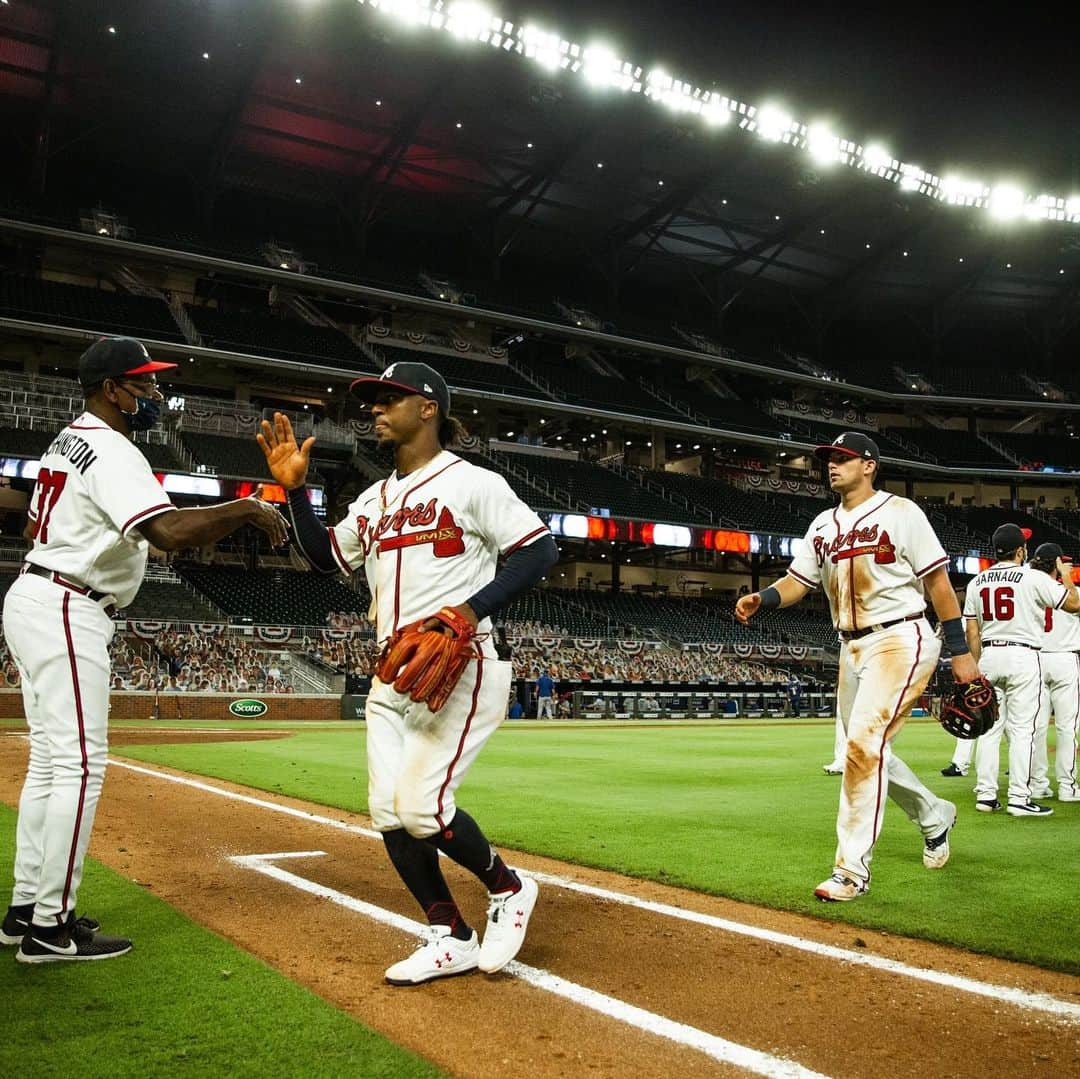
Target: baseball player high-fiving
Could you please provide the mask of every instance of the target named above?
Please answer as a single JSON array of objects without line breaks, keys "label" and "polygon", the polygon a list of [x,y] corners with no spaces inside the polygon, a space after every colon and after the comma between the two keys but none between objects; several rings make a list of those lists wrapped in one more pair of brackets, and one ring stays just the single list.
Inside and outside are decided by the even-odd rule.
[{"label": "baseball player high-fiving", "polygon": [[19,577],[7,592],[3,611],[4,637],[21,674],[24,709],[30,732],[29,766],[18,808],[13,899],[0,928],[0,944],[20,944],[16,959],[26,963],[109,959],[131,950],[129,939],[100,935],[96,921],[75,917],[75,905],[106,762],[110,662],[107,648],[114,634],[113,613],[133,600],[142,581],[150,542],[163,551],[210,543],[251,522],[280,544],[286,540],[285,518],[269,505],[251,498],[206,508],[175,510],[130,434],[156,425],[163,400],[155,375],[176,365],[153,361],[140,341],[120,338],[99,340],[81,356],[78,369],[87,410],[59,433],[41,457],[27,534],[34,540]]},{"label": "baseball player high-fiving", "polygon": [[[420,948],[385,972],[392,985],[413,985],[474,970],[494,972],[506,965],[520,950],[537,896],[536,881],[505,866],[472,817],[454,803],[456,790],[484,744],[505,717],[512,670],[510,662],[499,659],[490,636],[491,615],[536,583],[557,559],[557,548],[546,526],[496,473],[473,465],[447,450],[461,429],[450,415],[450,396],[443,378],[426,363],[398,362],[378,377],[354,382],[350,390],[370,405],[377,442],[394,449],[395,471],[363,492],[336,526],[327,530],[313,515],[304,484],[313,437],[298,446],[287,418],[276,413],[273,426],[264,421],[259,439],[274,478],[287,489],[296,539],[315,570],[348,574],[363,567],[370,588],[377,637],[383,647],[366,709],[370,814],[395,868],[431,923]],[[460,912],[439,866],[440,851],[479,877],[489,892],[488,919],[482,943]],[[496,573],[500,554],[507,560]]]},{"label": "baseball player high-fiving", "polygon": [[848,734],[837,822],[838,842],[833,875],[818,886],[814,894],[823,901],[849,901],[869,891],[871,854],[881,828],[886,793],[895,800],[923,833],[923,864],[930,869],[942,868],[950,858],[949,833],[956,820],[956,806],[935,796],[890,747],[935,669],[941,648],[925,617],[927,593],[939,617],[957,681],[966,684],[980,676],[965,639],[958,603],[947,574],[947,557],[921,509],[911,501],[873,488],[879,465],[878,445],[861,432],[845,432],[830,445],[816,447],[816,456],[827,463],[830,488],[840,496],[840,505],[815,517],[785,577],[762,591],[739,598],[735,616],[745,624],[758,610],[791,606],[816,587],[824,588],[842,644],[836,706]]},{"label": "baseball player high-fiving", "polygon": [[1045,639],[1047,608],[1072,614],[1080,610],[1080,596],[1059,557],[1055,568],[1066,584],[1025,564],[1029,534],[1013,523],[1000,525],[991,538],[998,561],[968,582],[963,613],[970,647],[997,693],[1000,717],[991,730],[979,738],[975,752],[977,810],[994,813],[1002,808],[997,796],[1001,736],[1004,731],[1009,741],[1009,779],[1006,813],[1018,817],[1048,817],[1054,810],[1032,801],[1030,782],[1035,739],[1044,689],[1040,652]]}]

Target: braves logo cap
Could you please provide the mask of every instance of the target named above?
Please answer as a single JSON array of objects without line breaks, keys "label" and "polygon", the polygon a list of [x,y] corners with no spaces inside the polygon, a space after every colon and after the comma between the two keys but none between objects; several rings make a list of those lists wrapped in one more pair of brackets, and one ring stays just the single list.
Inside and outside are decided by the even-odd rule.
[{"label": "braves logo cap", "polygon": [[79,381],[84,388],[95,386],[109,378],[115,379],[124,376],[138,376],[175,368],[177,364],[153,361],[143,344],[138,340],[128,337],[100,338],[85,351],[79,359],[78,368]]},{"label": "braves logo cap", "polygon": [[410,395],[417,394],[438,404],[444,417],[450,414],[450,394],[445,381],[441,375],[430,366],[422,362],[403,361],[390,364],[379,377],[366,377],[358,379],[350,385],[350,392],[367,403],[373,403],[378,395],[389,387]]},{"label": "braves logo cap", "polygon": [[991,540],[994,552],[998,555],[1008,555],[1027,543],[1033,533],[1030,529],[1022,528],[1014,523],[1007,523],[998,527],[992,535]]},{"label": "braves logo cap", "polygon": [[839,452],[866,460],[878,461],[880,457],[880,452],[876,442],[861,432],[848,431],[841,434],[829,444],[816,446],[813,454],[820,460],[827,460],[833,452]]},{"label": "braves logo cap", "polygon": [[1045,563],[1054,564],[1059,557],[1067,563],[1072,560],[1065,556],[1062,547],[1058,544],[1051,542],[1041,543],[1034,553],[1033,560]]}]

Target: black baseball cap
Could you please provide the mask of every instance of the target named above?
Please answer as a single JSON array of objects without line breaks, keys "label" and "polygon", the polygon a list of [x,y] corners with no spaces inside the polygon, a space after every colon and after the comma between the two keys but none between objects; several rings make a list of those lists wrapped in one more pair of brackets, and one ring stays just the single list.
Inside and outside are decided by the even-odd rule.
[{"label": "black baseball cap", "polygon": [[847,431],[839,435],[832,443],[817,446],[813,452],[819,460],[828,460],[830,454],[834,452],[841,452],[860,459],[879,461],[880,457],[880,452],[876,442],[861,432]]},{"label": "black baseball cap", "polygon": [[175,368],[177,364],[153,361],[145,347],[140,341],[128,337],[100,338],[81,355],[78,365],[78,375],[81,385],[86,388],[98,385],[106,379],[142,375]]},{"label": "black baseball cap", "polygon": [[1041,562],[1054,564],[1059,557],[1064,561],[1072,561],[1064,555],[1062,547],[1058,544],[1051,542],[1041,543],[1034,553],[1033,559]]},{"label": "black baseball cap", "polygon": [[403,361],[390,364],[379,377],[363,377],[350,384],[350,392],[367,403],[373,403],[379,393],[388,387],[397,389],[407,394],[417,394],[438,404],[444,417],[450,414],[450,394],[445,381],[441,375],[430,366],[422,362]]},{"label": "black baseball cap", "polygon": [[1021,546],[1025,546],[1032,535],[1031,529],[1022,528],[1014,523],[1007,523],[997,527],[992,536],[992,545],[995,553],[999,555],[1010,554]]}]

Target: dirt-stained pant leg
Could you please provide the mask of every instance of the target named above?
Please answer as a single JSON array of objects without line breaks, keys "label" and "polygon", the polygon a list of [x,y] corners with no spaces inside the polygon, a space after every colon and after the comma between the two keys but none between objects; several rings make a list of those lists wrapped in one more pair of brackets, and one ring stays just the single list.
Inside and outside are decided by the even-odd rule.
[{"label": "dirt-stained pant leg", "polygon": [[375,679],[367,705],[369,792],[369,810],[374,826],[381,831],[403,828],[415,837],[431,836],[451,822],[456,811],[455,792],[481,749],[506,716],[506,702],[512,678],[511,663],[487,658],[470,663],[443,708],[433,715],[424,703],[417,703]]},{"label": "dirt-stained pant leg", "polygon": [[1032,790],[1043,790],[1049,786],[1047,736],[1051,711],[1053,712],[1056,734],[1055,773],[1058,789],[1071,793],[1076,783],[1076,748],[1077,722],[1080,715],[1080,654],[1069,652],[1043,652],[1040,657],[1043,669],[1044,692],[1041,699],[1032,757],[1031,782]]},{"label": "dirt-stained pant leg", "polygon": [[893,753],[889,743],[902,726],[913,704],[920,697],[937,663],[941,645],[924,620],[903,623],[842,646],[838,687],[838,707],[847,732],[846,758],[837,823],[836,869],[848,876],[868,882],[873,846],[881,830],[886,795],[891,795],[926,837],[935,835],[947,825],[944,803],[925,787],[906,764]]}]

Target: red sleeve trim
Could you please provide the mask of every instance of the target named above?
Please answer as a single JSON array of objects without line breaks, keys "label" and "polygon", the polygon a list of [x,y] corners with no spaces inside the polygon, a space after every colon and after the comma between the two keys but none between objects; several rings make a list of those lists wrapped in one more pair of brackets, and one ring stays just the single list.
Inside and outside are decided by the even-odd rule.
[{"label": "red sleeve trim", "polygon": [[801,583],[812,589],[817,588],[818,584],[807,579],[789,567],[787,573]]},{"label": "red sleeve trim", "polygon": [[111,429],[105,426],[89,425],[82,425],[70,424],[68,428],[75,430],[109,430]]},{"label": "red sleeve trim", "polygon": [[544,533],[549,533],[547,525],[542,525],[516,542],[503,552],[504,556],[512,553],[532,540]]},{"label": "red sleeve trim", "polygon": [[917,579],[921,579],[924,575],[941,566],[948,563],[949,559],[948,555],[946,554],[920,571],[917,571],[915,575]]},{"label": "red sleeve trim", "polygon": [[330,527],[328,531],[331,543],[333,553],[343,571],[346,575],[350,575],[353,571],[351,567],[344,557],[338,544],[334,527]]},{"label": "red sleeve trim", "polygon": [[138,513],[128,520],[121,529],[121,533],[126,535],[131,528],[138,523],[169,510],[175,509],[171,502],[167,502],[153,506]]}]

